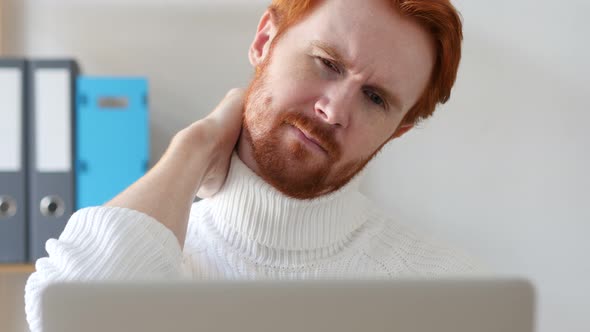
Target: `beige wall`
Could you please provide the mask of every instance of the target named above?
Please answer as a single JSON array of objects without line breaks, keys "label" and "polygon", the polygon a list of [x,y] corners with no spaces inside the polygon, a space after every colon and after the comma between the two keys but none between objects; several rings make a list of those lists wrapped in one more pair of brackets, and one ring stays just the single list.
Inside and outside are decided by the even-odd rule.
[{"label": "beige wall", "polygon": [[7,22],[11,32],[6,41],[6,49],[10,55],[40,57],[76,56],[84,75],[139,75],[148,77],[150,86],[151,161],[152,165],[159,159],[174,134],[187,125],[205,116],[231,87],[246,86],[253,73],[247,55],[248,46],[254,35],[259,18],[266,6],[241,5],[221,8],[210,5],[170,5],[166,4],[134,5],[119,3],[40,1],[34,1],[4,0],[11,8],[11,17]]}]

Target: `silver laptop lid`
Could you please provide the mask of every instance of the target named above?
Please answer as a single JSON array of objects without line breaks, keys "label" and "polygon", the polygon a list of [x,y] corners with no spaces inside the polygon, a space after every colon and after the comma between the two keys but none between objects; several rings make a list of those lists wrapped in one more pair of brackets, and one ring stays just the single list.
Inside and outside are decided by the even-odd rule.
[{"label": "silver laptop lid", "polygon": [[297,332],[318,331],[358,332],[362,331],[463,332],[532,332],[534,328],[534,289],[527,281],[515,279],[432,279],[425,280],[363,281],[265,281],[174,282],[78,283],[56,284],[49,286],[44,293],[42,304],[44,332],[163,331],[251,332],[271,331]]}]

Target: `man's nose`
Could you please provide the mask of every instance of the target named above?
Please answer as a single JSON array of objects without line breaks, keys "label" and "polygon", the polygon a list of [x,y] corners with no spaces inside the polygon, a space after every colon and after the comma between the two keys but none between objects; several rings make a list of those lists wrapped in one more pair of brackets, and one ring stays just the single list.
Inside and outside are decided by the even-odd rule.
[{"label": "man's nose", "polygon": [[329,124],[344,128],[346,128],[349,124],[354,106],[354,88],[353,84],[344,84],[340,82],[342,84],[335,84],[325,88],[325,89],[315,104],[315,111],[316,115]]}]

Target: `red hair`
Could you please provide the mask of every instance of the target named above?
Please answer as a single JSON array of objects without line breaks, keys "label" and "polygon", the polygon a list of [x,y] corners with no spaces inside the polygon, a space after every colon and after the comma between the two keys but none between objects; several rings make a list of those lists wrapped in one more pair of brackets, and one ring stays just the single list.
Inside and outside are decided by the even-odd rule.
[{"label": "red hair", "polygon": [[[390,0],[392,4],[401,14],[414,20],[429,32],[436,46],[436,59],[428,85],[415,105],[409,110],[404,119],[403,124],[413,124],[430,116],[434,111],[437,103],[444,103],[449,100],[452,88],[455,82],[461,56],[462,24],[459,14],[449,0]],[[273,0],[269,8],[276,18],[278,29],[276,40],[287,29],[302,19],[311,12],[314,6],[318,4],[319,0]]]}]

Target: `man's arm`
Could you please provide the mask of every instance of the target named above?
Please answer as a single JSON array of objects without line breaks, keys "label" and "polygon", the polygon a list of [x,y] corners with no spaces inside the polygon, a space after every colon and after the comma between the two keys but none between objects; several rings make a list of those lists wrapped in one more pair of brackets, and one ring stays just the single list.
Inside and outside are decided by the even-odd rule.
[{"label": "man's arm", "polygon": [[233,151],[241,130],[243,102],[243,90],[232,90],[212,113],[176,134],[164,155],[156,165],[143,177],[104,206],[80,209],[71,217],[59,238],[47,240],[46,247],[49,256],[36,261],[36,271],[29,277],[25,289],[25,310],[30,330],[36,332],[41,330],[41,299],[43,290],[50,284],[58,281],[138,280],[158,278],[169,280],[187,277],[191,273],[184,261],[182,252],[191,204],[196,193],[204,198],[218,191],[224,183]]},{"label": "man's arm", "polygon": [[154,218],[164,225],[173,232],[182,248],[184,244],[189,214],[194,197],[198,194],[202,197],[210,196],[219,190],[223,184],[229,168],[230,160],[241,130],[244,91],[240,89],[232,89],[213,112],[204,119],[196,122],[176,134],[167,150],[159,161],[147,174],[106,204],[105,206],[130,208],[146,214]]}]

